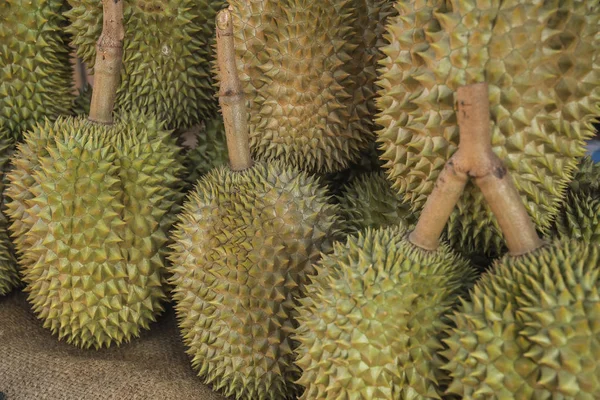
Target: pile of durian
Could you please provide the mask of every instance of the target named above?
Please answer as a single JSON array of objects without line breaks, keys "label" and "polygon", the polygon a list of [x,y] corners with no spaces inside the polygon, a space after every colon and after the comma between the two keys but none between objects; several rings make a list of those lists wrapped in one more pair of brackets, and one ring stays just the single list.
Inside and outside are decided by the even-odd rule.
[{"label": "pile of durian", "polygon": [[[0,297],[21,289],[49,335],[90,351],[134,341],[172,302],[192,366],[213,390],[236,399],[270,400],[289,399],[600,399],[600,165],[583,156],[600,112],[600,0],[0,0]],[[84,83],[75,88],[74,71]]]}]

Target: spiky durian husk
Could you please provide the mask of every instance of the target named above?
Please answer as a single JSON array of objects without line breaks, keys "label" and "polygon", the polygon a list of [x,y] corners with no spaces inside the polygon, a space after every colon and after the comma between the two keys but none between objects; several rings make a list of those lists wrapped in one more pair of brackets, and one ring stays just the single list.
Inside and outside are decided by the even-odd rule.
[{"label": "spiky durian husk", "polygon": [[14,137],[18,137],[36,123],[46,117],[52,119],[60,115],[70,114],[71,106],[74,97],[72,93],[72,69],[70,63],[68,40],[64,32],[65,19],[62,14],[65,8],[66,0],[5,0],[0,3],[0,117],[6,130]]},{"label": "spiky durian husk", "polygon": [[[210,43],[214,34],[215,17],[218,10],[225,4],[225,0],[178,0],[168,1],[146,0],[125,0],[124,11],[125,38],[121,83],[117,92],[116,109],[124,111],[141,110],[165,122],[167,129],[188,128],[215,114],[216,106],[210,70],[212,54]],[[89,65],[93,65],[95,57],[95,46],[102,29],[102,8],[100,2],[93,0],[67,0],[73,8],[66,14],[71,23],[67,30],[73,35],[73,43],[77,48],[77,54]]]},{"label": "spiky durian husk", "polygon": [[21,284],[17,269],[17,263],[14,254],[14,247],[9,237],[8,230],[9,223],[5,213],[5,199],[3,194],[7,179],[5,174],[8,166],[10,155],[12,154],[14,146],[14,141],[7,131],[3,127],[0,121],[0,217],[0,296],[8,293],[13,289]]},{"label": "spiky durian husk", "polygon": [[484,276],[473,289],[471,301],[465,301],[452,318],[455,326],[448,331],[449,337],[446,342],[450,348],[442,354],[450,361],[445,365],[453,379],[448,391],[469,399],[560,399],[596,399],[600,397],[600,299],[598,295],[600,264],[600,247],[588,243],[562,240],[520,257],[506,256],[495,264],[492,271]]},{"label": "spiky durian husk", "polygon": [[[490,95],[493,151],[504,161],[514,180],[529,213],[540,230],[546,232],[561,203],[565,187],[570,180],[578,158],[584,154],[584,140],[592,134],[592,123],[600,97],[600,37],[597,32],[600,16],[598,1],[515,1],[438,0],[425,2],[396,2],[400,16],[392,19],[387,35],[391,44],[382,49],[387,56],[382,62],[381,90],[378,104],[381,114],[377,120],[384,128],[378,135],[385,152],[383,158],[394,186],[416,210],[421,209],[446,161],[458,148],[458,128],[454,107],[454,93],[460,85],[488,81]],[[469,184],[448,224],[448,238],[454,246],[466,252],[484,251],[490,255],[502,251],[503,241],[496,221],[478,189]]]},{"label": "spiky durian husk", "polygon": [[197,144],[193,149],[189,150],[185,157],[185,165],[187,174],[185,179],[188,185],[193,185],[204,175],[214,168],[227,164],[228,160],[228,156],[226,139],[222,117],[219,116],[206,122],[203,130],[199,131],[196,137]]},{"label": "spiky durian husk", "polygon": [[569,189],[571,192],[588,191],[594,192],[600,194],[600,163],[595,163],[589,156],[585,156],[581,161],[574,175],[572,180],[569,184]]},{"label": "spiky durian husk", "polygon": [[380,171],[361,175],[348,185],[342,195],[338,197],[341,215],[346,221],[351,231],[357,231],[367,228],[376,228],[399,224],[403,226],[408,227],[416,223],[417,216],[412,213],[408,204],[403,202],[402,198],[391,186],[384,173]]},{"label": "spiky durian husk", "polygon": [[[366,93],[355,93],[357,84],[354,75],[364,72],[352,58],[357,47],[357,36],[354,25],[355,9],[352,0],[249,0],[230,0],[233,10],[236,52],[238,57],[238,70],[248,100],[250,144],[253,155],[258,159],[266,161],[281,159],[287,164],[311,172],[334,172],[347,168],[374,137],[368,128],[371,123],[365,103],[370,87],[365,89]],[[368,82],[368,74],[361,80]],[[362,103],[354,104],[359,98]]]},{"label": "spiky durian husk", "polygon": [[14,222],[11,228],[20,257],[20,265],[33,310],[53,333],[80,347],[101,347],[128,341],[149,325],[162,310],[162,303],[166,296],[164,287],[166,230],[173,217],[168,215],[181,196],[178,192],[182,167],[178,158],[178,150],[168,132],[152,119],[140,114],[132,114],[121,118],[110,128],[90,123],[84,118],[67,118],[39,125],[25,135],[25,141],[14,155],[17,168],[10,173],[8,213]]},{"label": "spiky durian husk", "polygon": [[280,164],[258,164],[242,172],[232,172],[226,167],[217,168],[202,178],[187,199],[174,234],[175,240],[171,257],[175,300],[181,330],[194,366],[204,381],[228,396],[255,400],[296,398],[297,386],[293,383],[299,375],[293,363],[295,346],[290,337],[295,326],[293,311],[298,296],[321,252],[329,252],[333,240],[339,239],[342,226],[336,214],[337,206],[328,204],[324,188],[320,187],[317,180],[295,169],[285,168]]},{"label": "spiky durian husk", "polygon": [[347,243],[335,243],[333,254],[324,256],[316,266],[317,275],[310,278],[312,283],[306,287],[306,296],[300,300],[297,334],[296,338],[299,342],[297,364],[304,371],[299,383],[307,387],[301,399],[439,399],[445,379],[437,352],[441,348],[440,335],[446,327],[443,316],[453,305],[460,294],[474,282],[475,272],[466,261],[444,246],[433,252],[423,251],[407,241],[405,228],[389,227],[376,230],[368,229],[348,238]]},{"label": "spiky durian husk", "polygon": [[89,84],[85,84],[82,89],[79,90],[79,94],[75,99],[73,103],[72,109],[74,114],[78,116],[84,115],[88,115],[90,110],[91,101],[92,95],[92,86]]}]

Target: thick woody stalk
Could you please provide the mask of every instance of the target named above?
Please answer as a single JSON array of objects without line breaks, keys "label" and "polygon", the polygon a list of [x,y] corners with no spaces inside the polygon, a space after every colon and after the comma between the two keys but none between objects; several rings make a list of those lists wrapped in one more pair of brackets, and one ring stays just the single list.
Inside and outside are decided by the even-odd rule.
[{"label": "thick woody stalk", "polygon": [[543,243],[539,237],[510,175],[500,160],[493,152],[491,148],[490,114],[489,105],[488,87],[485,82],[461,87],[457,90],[458,118],[460,133],[459,149],[449,160],[437,181],[435,187],[426,204],[419,222],[409,238],[412,243],[427,250],[432,250],[437,247],[441,233],[469,178],[473,178],[485,197],[501,228],[511,255],[521,255],[539,248]]},{"label": "thick woody stalk", "polygon": [[226,135],[230,166],[233,171],[240,171],[251,167],[253,163],[250,155],[246,105],[242,86],[237,73],[235,54],[232,17],[229,9],[223,9],[217,16],[216,24],[217,42],[217,57],[220,79],[219,101],[223,117]]},{"label": "thick woody stalk", "polygon": [[122,64],[124,31],[123,24],[123,0],[103,0],[103,29],[96,46],[96,57],[94,67],[94,86],[90,109],[89,120],[96,123],[109,125],[113,123],[113,112],[117,89],[119,85],[121,68]]}]

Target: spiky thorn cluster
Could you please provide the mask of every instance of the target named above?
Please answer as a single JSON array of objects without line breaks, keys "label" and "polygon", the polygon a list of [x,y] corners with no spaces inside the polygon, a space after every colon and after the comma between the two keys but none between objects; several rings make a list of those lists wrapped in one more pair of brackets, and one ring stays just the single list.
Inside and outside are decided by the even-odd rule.
[{"label": "spiky thorn cluster", "polygon": [[0,2],[0,119],[8,133],[16,138],[20,138],[21,134],[33,127],[37,122],[47,118],[54,120],[60,115],[69,115],[74,97],[72,93],[72,69],[70,63],[68,40],[64,32],[66,21],[63,15],[67,3],[63,0],[8,0]]},{"label": "spiky thorn cluster", "polygon": [[[379,139],[385,151],[382,157],[394,187],[416,211],[422,209],[447,161],[457,150],[459,133],[454,107],[457,86],[484,81],[488,82],[492,121],[492,151],[502,159],[512,176],[526,209],[540,231],[546,233],[558,210],[578,159],[585,151],[585,140],[593,134],[592,120],[598,115],[600,95],[600,37],[596,34],[600,23],[599,0],[537,1],[432,0],[428,1],[396,1],[399,17],[392,18],[385,37],[391,43],[383,48],[386,57],[382,62],[378,106],[381,112],[377,121],[384,127],[379,133]],[[469,183],[447,226],[447,237],[453,246],[465,253],[485,251],[489,255],[502,253],[504,244],[500,227],[480,192]]]},{"label": "spiky thorn cluster", "polygon": [[0,121],[0,217],[0,296],[5,295],[21,284],[21,281],[17,269],[17,262],[14,255],[14,247],[8,233],[9,222],[5,214],[6,208],[5,204],[4,189],[7,182],[6,173],[11,155],[14,149],[14,141],[11,135],[5,130]]},{"label": "spiky thorn cluster", "polygon": [[238,399],[267,400],[295,399],[300,392],[295,382],[299,376],[298,368],[293,364],[295,344],[291,336],[296,325],[294,307],[321,252],[329,252],[333,241],[341,237],[342,222],[336,215],[337,207],[328,203],[325,191],[314,177],[278,162],[253,164],[250,154],[245,99],[235,62],[232,18],[228,9],[217,16],[217,49],[220,77],[220,102],[225,126],[230,164],[214,169],[202,178],[188,197],[174,233],[175,242],[171,247],[173,295],[184,342],[200,377],[226,396],[234,396]]}]

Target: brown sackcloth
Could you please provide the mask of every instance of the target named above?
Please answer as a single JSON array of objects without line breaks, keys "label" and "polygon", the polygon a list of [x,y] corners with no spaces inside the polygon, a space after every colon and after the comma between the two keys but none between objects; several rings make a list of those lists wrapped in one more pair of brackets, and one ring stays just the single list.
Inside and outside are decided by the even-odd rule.
[{"label": "brown sackcloth", "polygon": [[174,313],[171,308],[139,338],[121,346],[98,350],[82,350],[60,341],[47,330],[41,327],[41,323],[32,312],[23,293],[14,293],[0,298],[0,391],[5,394],[7,400],[101,400],[105,399],[126,400],[134,399],[155,400],[177,399],[220,400],[226,399],[204,386],[191,367],[177,328]]}]

